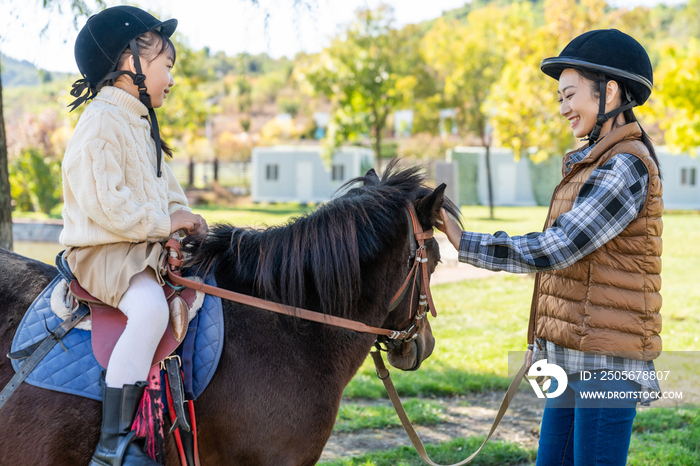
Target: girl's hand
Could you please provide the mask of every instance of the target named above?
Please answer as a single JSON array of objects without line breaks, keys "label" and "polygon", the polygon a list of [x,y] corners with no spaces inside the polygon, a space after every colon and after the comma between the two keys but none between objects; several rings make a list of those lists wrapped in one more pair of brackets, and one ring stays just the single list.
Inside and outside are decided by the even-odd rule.
[{"label": "girl's hand", "polygon": [[462,234],[462,230],[456,220],[451,217],[443,208],[441,211],[441,219],[443,223],[441,224],[438,222],[437,228],[441,231],[446,234],[449,240],[456,250],[459,250],[460,243]]},{"label": "girl's hand", "polygon": [[182,228],[189,236],[198,237],[206,235],[208,231],[208,227],[204,218],[197,214],[194,214],[185,210],[179,210],[170,215],[171,223],[171,234]]}]

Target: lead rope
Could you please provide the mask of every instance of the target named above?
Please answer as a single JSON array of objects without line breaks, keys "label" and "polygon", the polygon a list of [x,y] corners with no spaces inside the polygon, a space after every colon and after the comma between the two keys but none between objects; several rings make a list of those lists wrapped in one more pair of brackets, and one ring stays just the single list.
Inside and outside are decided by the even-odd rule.
[{"label": "lead rope", "polygon": [[[434,462],[430,459],[420,438],[409,419],[404,409],[401,401],[391,380],[389,371],[386,369],[380,351],[374,350],[370,353],[373,358],[378,378],[382,380],[388,395],[399,417],[404,428],[416,451],[423,460],[423,461],[431,466],[443,466]],[[460,466],[469,463],[478,455],[492,435],[506,412],[510,403],[514,397],[523,378],[527,370],[526,364],[524,363],[509,386],[505,394],[500,407],[489,432],[482,444],[475,452],[465,459],[460,462],[445,466]]]}]

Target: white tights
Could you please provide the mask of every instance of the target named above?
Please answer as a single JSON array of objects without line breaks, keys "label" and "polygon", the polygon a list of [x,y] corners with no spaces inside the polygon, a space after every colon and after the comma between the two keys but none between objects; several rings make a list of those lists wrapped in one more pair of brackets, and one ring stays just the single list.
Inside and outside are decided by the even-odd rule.
[{"label": "white tights", "polygon": [[131,278],[129,288],[124,294],[119,304],[119,308],[128,318],[126,327],[115,346],[109,361],[106,374],[106,386],[114,388],[120,388],[124,385],[146,380],[156,348],[167,327],[169,319],[169,308],[161,287],[157,281],[152,269],[149,268]]}]

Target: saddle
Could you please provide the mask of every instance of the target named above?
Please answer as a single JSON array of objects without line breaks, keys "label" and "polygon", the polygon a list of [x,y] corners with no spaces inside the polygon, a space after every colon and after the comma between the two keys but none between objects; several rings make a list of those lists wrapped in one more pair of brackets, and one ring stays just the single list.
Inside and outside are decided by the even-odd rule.
[{"label": "saddle", "polygon": [[[123,312],[102,302],[84,290],[70,270],[62,252],[56,256],[56,265],[60,273],[67,282],[69,289],[77,303],[86,303],[90,309],[93,353],[98,362],[103,368],[107,367],[112,352],[127,323],[127,317]],[[172,285],[166,283],[162,288],[170,307],[170,323],[163,334],[156,351],[151,365],[156,365],[172,354],[184,339],[187,332],[190,311],[198,300],[196,290]]]},{"label": "saddle", "polygon": [[[127,319],[120,310],[104,304],[81,287],[65,261],[62,253],[58,253],[56,264],[59,274],[35,300],[23,318],[13,339],[12,352],[8,354],[16,374],[0,392],[0,409],[17,387],[25,380],[32,385],[100,400],[95,388],[100,386],[103,372],[99,366],[106,367],[116,342],[124,331]],[[223,337],[223,320],[221,300],[191,289],[167,284],[162,288],[171,310],[170,324],[166,329],[156,351],[148,379],[151,393],[143,399],[132,427],[137,436],[146,438],[147,453],[155,460],[157,447],[162,449],[163,434],[158,425],[162,426],[163,405],[167,405],[171,423],[170,433],[174,434],[183,466],[199,466],[194,401],[206,387],[214,374],[221,354]],[[192,277],[197,281],[215,283],[213,277]],[[61,316],[52,310],[60,300]],[[78,322],[90,319],[89,325],[78,328]],[[160,379],[165,381],[165,391],[160,390]]]}]

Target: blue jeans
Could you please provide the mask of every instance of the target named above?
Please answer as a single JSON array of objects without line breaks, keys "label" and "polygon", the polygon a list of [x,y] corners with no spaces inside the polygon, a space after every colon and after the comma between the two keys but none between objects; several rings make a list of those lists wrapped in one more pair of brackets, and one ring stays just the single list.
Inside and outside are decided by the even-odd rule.
[{"label": "blue jeans", "polygon": [[[580,392],[639,391],[641,386],[634,381],[624,380],[613,381],[609,380],[601,381],[600,371],[591,371],[590,380],[581,380],[580,374],[570,374],[567,388],[559,397],[547,399],[542,422],[536,466],[568,465],[577,466],[612,465],[625,466],[629,447],[637,400],[633,399],[616,400],[613,404],[609,399],[583,399]],[[556,390],[558,386],[557,380],[553,378],[549,392]]]}]

